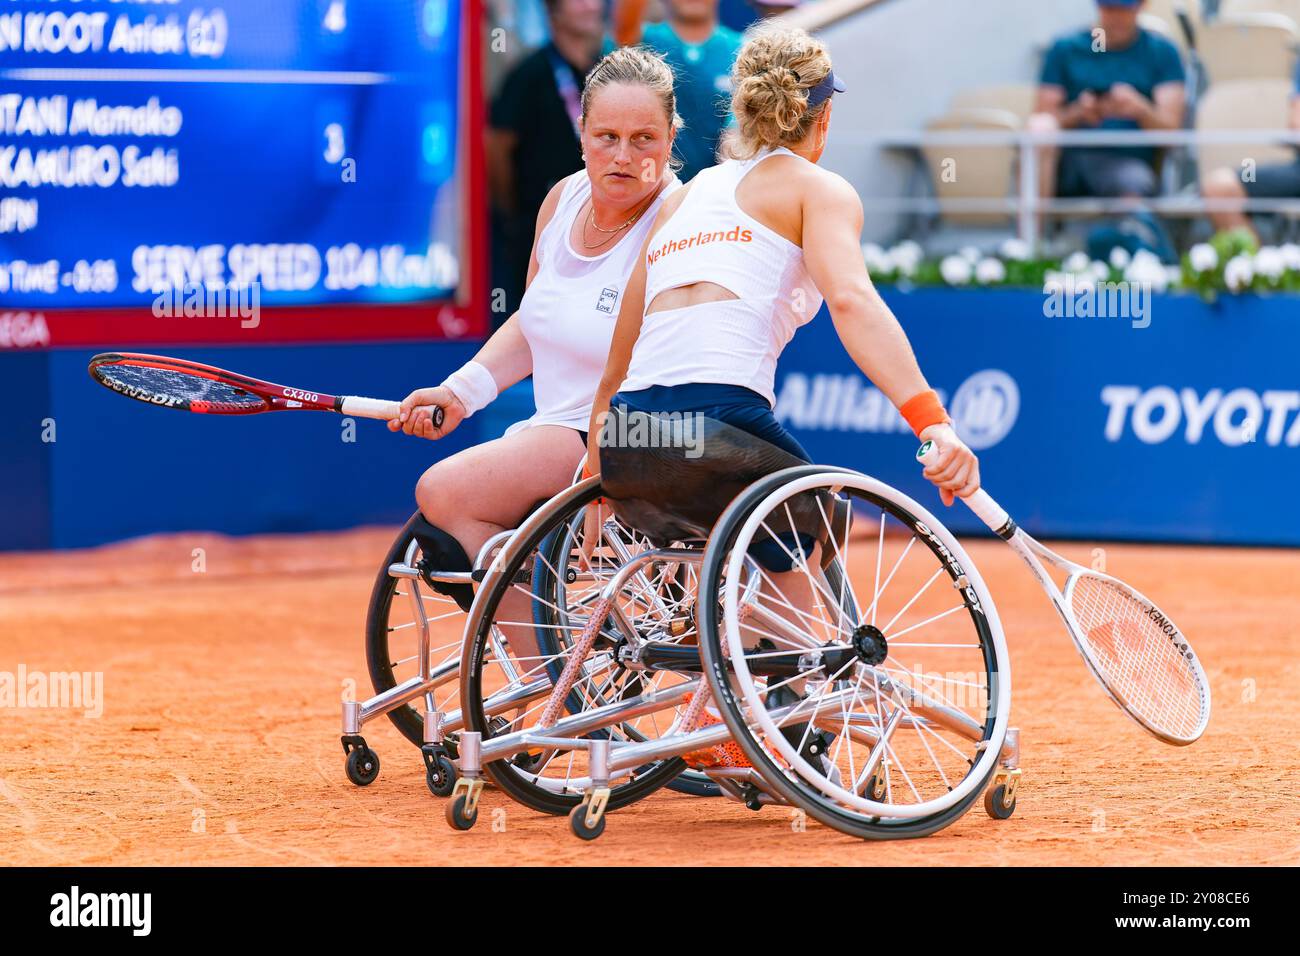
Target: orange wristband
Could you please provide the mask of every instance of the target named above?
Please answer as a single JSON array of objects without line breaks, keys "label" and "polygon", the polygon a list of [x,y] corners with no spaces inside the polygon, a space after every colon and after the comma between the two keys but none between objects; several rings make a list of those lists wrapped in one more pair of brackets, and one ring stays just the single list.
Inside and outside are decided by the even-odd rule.
[{"label": "orange wristband", "polygon": [[[590,470],[588,461],[584,460],[581,474],[583,480],[590,479],[593,475]],[[599,506],[605,506],[605,499],[603,496],[595,499],[593,503]]]},{"label": "orange wristband", "polygon": [[950,424],[951,420],[947,414],[935,391],[927,390],[914,396],[903,404],[899,409],[901,414],[918,438],[923,430],[935,424]]}]

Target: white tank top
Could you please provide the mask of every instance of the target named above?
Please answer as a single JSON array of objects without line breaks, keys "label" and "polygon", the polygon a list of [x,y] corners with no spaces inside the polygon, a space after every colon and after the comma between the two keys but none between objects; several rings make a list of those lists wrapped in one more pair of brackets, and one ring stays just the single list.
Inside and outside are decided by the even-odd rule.
[{"label": "white tank top", "polygon": [[809,322],[822,305],[822,297],[805,268],[802,249],[744,212],[735,199],[736,188],[747,173],[762,161],[776,154],[796,155],[784,148],[762,152],[750,160],[728,160],[697,173],[683,202],[651,240],[647,253],[646,306],[650,306],[659,292],[697,282],[715,283],[739,297],[645,314],[622,390],[632,391],[656,385],[719,383],[746,386],[774,403],[774,377],[778,357],[799,326]]},{"label": "white tank top", "polygon": [[590,179],[583,169],[566,178],[554,215],[540,235],[537,245],[539,268],[522,299],[519,311],[520,326],[532,353],[535,415],[508,428],[507,434],[535,425],[556,424],[587,430],[594,396],[605,367],[624,288],[664,197],[682,186],[674,176],[642,215],[612,248],[596,256],[583,256],[572,248],[569,237],[575,219],[591,193]]}]

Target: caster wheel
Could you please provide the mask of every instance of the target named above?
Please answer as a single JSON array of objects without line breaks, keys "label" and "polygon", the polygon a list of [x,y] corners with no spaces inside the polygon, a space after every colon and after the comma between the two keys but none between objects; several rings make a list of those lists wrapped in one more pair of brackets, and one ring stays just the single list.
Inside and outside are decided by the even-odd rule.
[{"label": "caster wheel", "polygon": [[743,801],[745,806],[750,810],[755,812],[760,811],[763,807],[760,797],[759,791],[750,784],[745,785]]},{"label": "caster wheel", "polygon": [[450,826],[456,830],[465,831],[471,829],[474,825],[478,817],[477,806],[471,814],[466,812],[467,795],[462,793],[451,800],[446,804],[445,817]]},{"label": "caster wheel", "polygon": [[984,806],[989,816],[995,819],[1009,819],[1014,812],[1016,804],[1014,798],[1008,804],[1005,799],[1006,793],[1005,785],[1000,784],[987,790],[984,799]]},{"label": "caster wheel", "polygon": [[878,802],[883,801],[887,794],[886,782],[883,773],[876,772],[868,783],[863,794],[866,798]]},{"label": "caster wheel", "polygon": [[429,790],[435,796],[444,798],[451,795],[455,788],[457,777],[457,770],[447,755],[439,754],[428,767],[426,773],[426,782]]},{"label": "caster wheel", "polygon": [[349,780],[359,786],[367,786],[377,778],[380,770],[380,762],[376,753],[368,748],[355,748],[348,752],[345,764],[345,771]]},{"label": "caster wheel", "polygon": [[579,804],[569,813],[569,821],[572,832],[581,839],[588,841],[596,840],[604,831],[606,819],[604,814],[601,815],[594,826],[588,826],[586,819],[588,809],[586,804]]}]

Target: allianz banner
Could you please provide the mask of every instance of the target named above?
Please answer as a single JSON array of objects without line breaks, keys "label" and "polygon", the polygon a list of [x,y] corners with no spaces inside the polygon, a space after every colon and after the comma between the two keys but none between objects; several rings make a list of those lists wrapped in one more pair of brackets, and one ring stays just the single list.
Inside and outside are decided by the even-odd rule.
[{"label": "allianz banner", "polygon": [[[886,290],[882,292],[908,334],[925,376],[945,401],[963,438],[979,453],[985,486],[1031,534],[1047,536],[1300,546],[1300,298],[1245,296],[1208,305],[1191,296],[1152,296],[1141,319],[1062,316],[1041,293],[998,290]],[[778,368],[776,414],[818,461],[852,467],[901,488],[962,532],[983,528],[963,505],[944,510],[913,456],[918,444],[892,405],[854,366],[824,310],[791,341]]]}]

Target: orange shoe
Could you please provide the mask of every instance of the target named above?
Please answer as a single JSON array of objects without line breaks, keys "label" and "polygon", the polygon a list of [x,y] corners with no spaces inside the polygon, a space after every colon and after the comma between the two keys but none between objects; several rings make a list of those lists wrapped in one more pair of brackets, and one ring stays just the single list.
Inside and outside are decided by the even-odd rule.
[{"label": "orange shoe", "polygon": [[[682,758],[691,769],[702,770],[708,768],[729,768],[734,769],[753,768],[752,764],[734,739],[729,739],[724,742],[684,754]],[[700,716],[694,729],[698,729],[722,723],[721,719],[705,710]]]}]

